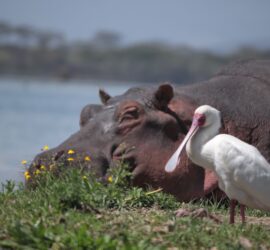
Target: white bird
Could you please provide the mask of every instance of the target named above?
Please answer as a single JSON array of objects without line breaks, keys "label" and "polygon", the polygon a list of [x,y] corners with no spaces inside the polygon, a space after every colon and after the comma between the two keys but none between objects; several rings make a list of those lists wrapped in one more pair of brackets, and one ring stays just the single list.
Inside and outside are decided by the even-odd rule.
[{"label": "white bird", "polygon": [[207,105],[203,105],[195,110],[191,127],[185,138],[176,151],[166,164],[165,169],[167,172],[171,172],[179,165],[181,152],[186,145],[187,154],[192,162],[206,169],[214,171],[217,176],[220,189],[224,191],[230,199],[230,223],[234,223],[236,200],[240,203],[242,222],[245,222],[245,205],[249,207],[263,210],[270,211],[270,165],[255,147],[244,142],[237,138],[227,134],[221,134],[217,135],[221,126],[220,112],[216,109]]}]

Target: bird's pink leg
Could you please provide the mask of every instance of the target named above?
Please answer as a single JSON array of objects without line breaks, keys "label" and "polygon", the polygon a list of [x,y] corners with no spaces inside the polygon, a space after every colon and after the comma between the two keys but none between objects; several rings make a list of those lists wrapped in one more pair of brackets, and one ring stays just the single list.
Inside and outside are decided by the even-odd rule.
[{"label": "bird's pink leg", "polygon": [[245,223],[245,205],[240,204],[240,211],[242,222],[243,223]]},{"label": "bird's pink leg", "polygon": [[237,201],[232,199],[231,201],[230,199],[230,224],[234,224],[235,220],[234,221],[235,215],[235,209]]}]

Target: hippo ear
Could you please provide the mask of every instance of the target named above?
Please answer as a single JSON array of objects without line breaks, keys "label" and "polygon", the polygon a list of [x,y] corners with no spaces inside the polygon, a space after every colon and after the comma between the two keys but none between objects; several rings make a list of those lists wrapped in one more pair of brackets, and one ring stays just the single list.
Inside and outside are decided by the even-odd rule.
[{"label": "hippo ear", "polygon": [[170,102],[174,95],[173,88],[170,84],[166,83],[165,83],[161,85],[160,85],[156,92],[154,94],[154,104],[156,107],[157,108],[162,110],[167,109],[168,103]]},{"label": "hippo ear", "polygon": [[80,127],[84,127],[90,120],[90,119],[102,110],[102,105],[88,104],[82,110],[80,116]]},{"label": "hippo ear", "polygon": [[101,89],[99,89],[99,96],[102,103],[102,104],[106,105],[108,101],[111,97],[105,90]]}]

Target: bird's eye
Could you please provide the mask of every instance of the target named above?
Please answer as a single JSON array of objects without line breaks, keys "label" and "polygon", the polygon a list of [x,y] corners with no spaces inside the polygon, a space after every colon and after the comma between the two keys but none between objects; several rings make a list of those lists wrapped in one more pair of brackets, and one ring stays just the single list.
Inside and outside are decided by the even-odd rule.
[{"label": "bird's eye", "polygon": [[199,126],[203,126],[205,122],[206,119],[204,115],[200,115],[198,118],[198,124]]}]

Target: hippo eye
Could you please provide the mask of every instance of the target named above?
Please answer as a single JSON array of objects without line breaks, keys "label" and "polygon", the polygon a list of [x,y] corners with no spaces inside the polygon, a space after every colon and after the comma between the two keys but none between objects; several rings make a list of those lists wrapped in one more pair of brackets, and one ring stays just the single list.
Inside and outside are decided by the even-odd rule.
[{"label": "hippo eye", "polygon": [[120,116],[119,121],[120,123],[126,120],[138,119],[137,118],[139,117],[138,108],[136,107],[130,107],[126,109],[125,109],[123,113]]}]

